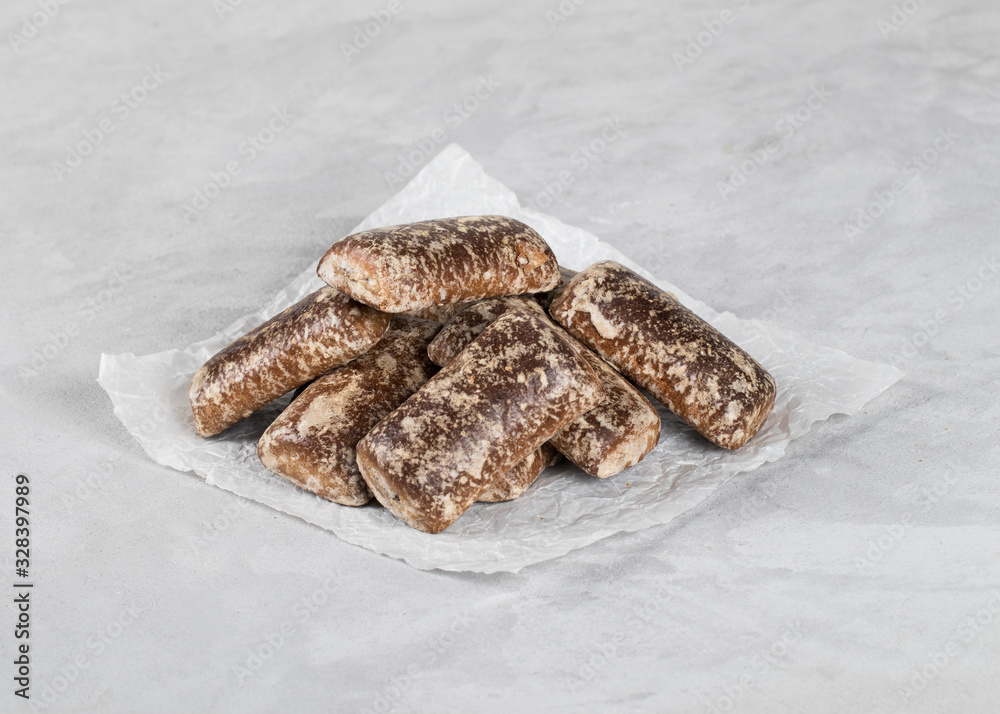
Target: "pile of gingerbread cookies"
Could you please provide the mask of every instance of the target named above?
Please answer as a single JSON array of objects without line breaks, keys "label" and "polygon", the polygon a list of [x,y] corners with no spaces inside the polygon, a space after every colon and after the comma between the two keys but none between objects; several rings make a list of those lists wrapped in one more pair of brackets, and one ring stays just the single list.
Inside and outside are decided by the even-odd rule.
[{"label": "pile of gingerbread cookies", "polygon": [[195,373],[189,393],[197,432],[210,438],[294,389],[300,391],[258,440],[258,455],[266,468],[320,497],[351,507],[375,499],[407,524],[432,534],[446,529],[477,501],[503,501],[519,497],[548,466],[565,457],[589,474],[605,479],[637,463],[657,445],[661,427],[658,412],[637,387],[641,387],[714,444],[736,450],[757,433],[773,407],[776,385],[770,374],[747,353],[660,288],[618,263],[603,260],[578,273],[562,269],[544,238],[522,222],[503,216],[464,216],[375,229],[348,236],[332,246],[319,263],[318,274],[328,284],[227,346]]}]

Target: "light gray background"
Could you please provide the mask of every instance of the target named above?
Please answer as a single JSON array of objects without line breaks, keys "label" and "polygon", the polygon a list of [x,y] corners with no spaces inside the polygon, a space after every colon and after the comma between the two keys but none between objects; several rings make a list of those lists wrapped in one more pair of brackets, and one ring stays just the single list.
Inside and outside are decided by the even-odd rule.
[{"label": "light gray background", "polygon": [[[890,2],[563,2],[542,2],[410,2],[348,63],[340,46],[388,3],[244,2],[221,16],[212,2],[68,3],[16,51],[10,39],[39,8],[34,0],[10,0],[2,9],[0,144],[2,363],[0,584],[13,582],[13,472],[32,477],[33,694],[56,699],[46,710],[80,712],[489,711],[989,712],[1000,694],[1000,482],[998,478],[997,204],[1000,107],[999,6],[988,0],[908,4],[889,33]],[[426,573],[339,541],[331,534],[152,463],[119,425],[96,379],[99,352],[156,352],[203,338],[259,305],[393,191],[385,174],[434,134],[460,143],[526,202],[593,232],[715,308],[767,319],[862,358],[895,362],[909,375],[855,418],[832,418],[792,445],[784,459],[733,481],[671,525],[613,538],[512,576]],[[31,711],[11,693],[14,608],[5,597],[0,710]],[[106,118],[114,130],[60,181],[53,165]],[[181,208],[232,160],[241,173],[192,220]],[[292,122],[251,161],[238,147],[285,105]],[[907,185],[870,227],[850,237],[844,226],[898,180]],[[677,55],[725,9],[730,20],[692,62],[678,66]],[[127,116],[112,104],[142,82],[149,66],[167,74]],[[499,86],[459,125],[445,112],[474,93],[481,76]],[[726,201],[717,185],[756,153],[764,161]],[[599,137],[608,119],[624,131],[590,161],[573,154]],[[953,137],[937,156],[930,152],[939,130]],[[932,159],[916,171],[907,161],[926,150]],[[830,97],[800,110],[815,89]],[[794,133],[779,121],[799,109]]]}]

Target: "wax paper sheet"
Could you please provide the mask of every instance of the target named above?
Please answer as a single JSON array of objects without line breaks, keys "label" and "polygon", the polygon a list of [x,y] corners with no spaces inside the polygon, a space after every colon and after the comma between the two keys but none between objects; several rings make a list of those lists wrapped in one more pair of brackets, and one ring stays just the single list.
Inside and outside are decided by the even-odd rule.
[{"label": "wax paper sheet", "polygon": [[[639,464],[608,480],[588,476],[568,462],[545,472],[521,498],[507,503],[475,505],[445,532],[431,536],[408,527],[375,503],[357,509],[330,503],[298,488],[263,468],[256,456],[256,443],[263,430],[288,402],[287,396],[216,438],[197,437],[187,396],[192,375],[206,360],[231,341],[322,285],[313,265],[279,292],[268,304],[199,343],[146,356],[102,354],[98,381],[113,401],[115,414],[156,463],[197,474],[209,483],[322,527],[351,543],[402,560],[418,568],[482,572],[517,571],[526,566],[560,556],[621,531],[635,531],[669,521],[700,503],[730,478],[781,458],[791,440],[805,435],[812,424],[838,413],[852,415],[904,375],[891,365],[862,361],[767,323],[713,310],[664,280],[654,280],[754,356],[771,372],[779,386],[774,410],[758,435],[735,453],[711,445],[661,406],[663,426],[658,447]],[[534,227],[550,244],[563,266],[579,270],[600,259],[614,259],[651,278],[647,271],[592,234],[520,205],[514,193],[486,174],[467,152],[454,144],[447,147],[400,191],[352,231],[446,216],[495,213],[515,217]]]}]

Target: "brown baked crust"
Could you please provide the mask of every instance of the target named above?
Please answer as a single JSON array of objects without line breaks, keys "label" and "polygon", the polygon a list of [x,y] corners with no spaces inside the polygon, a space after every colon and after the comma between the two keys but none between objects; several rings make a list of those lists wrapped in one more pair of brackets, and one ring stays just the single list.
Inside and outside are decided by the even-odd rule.
[{"label": "brown baked crust", "polygon": [[372,498],[356,464],[355,447],[370,429],[421,387],[438,369],[426,356],[427,345],[439,328],[438,324],[412,318],[396,317],[381,340],[369,351],[312,382],[270,426],[258,441],[257,454],[265,467],[295,484],[321,497],[344,505],[361,506]]},{"label": "brown baked crust", "polygon": [[189,392],[197,433],[203,437],[215,435],[286,393],[365,352],[380,339],[388,328],[391,317],[359,303],[333,288],[324,287],[237,339],[205,363],[194,375]]},{"label": "brown baked crust", "polygon": [[540,292],[556,288],[560,279],[556,258],[544,240],[530,226],[508,217],[491,215],[446,218],[369,230],[346,237],[331,247],[318,264],[318,274],[324,281],[368,305],[387,312],[398,313],[496,296]]},{"label": "brown baked crust", "polygon": [[[574,338],[568,336],[594,370],[608,396],[598,406],[575,420],[552,438],[550,443],[584,471],[600,478],[608,478],[637,463],[656,446],[660,432],[660,417],[654,406],[631,384],[589,349]],[[428,355],[437,365],[446,365],[496,319],[511,309],[523,309],[548,317],[534,299],[517,296],[483,300],[472,304],[453,318],[438,334],[428,347]]]},{"label": "brown baked crust", "polygon": [[608,478],[638,463],[656,447],[660,436],[661,420],[656,409],[642,393],[592,351],[581,344],[579,350],[594,370],[606,392],[606,398],[595,408],[577,418],[550,440],[551,444],[585,472],[599,478]]},{"label": "brown baked crust", "polygon": [[399,315],[418,318],[444,324],[448,322],[470,303],[462,302],[458,303],[445,305],[438,305],[397,313]]},{"label": "brown baked crust", "polygon": [[[446,329],[442,331],[429,349],[432,360],[441,367],[448,363],[489,324],[506,311],[509,305],[516,305],[530,309],[537,305],[547,309],[555,296],[577,273],[559,265],[560,282],[554,289],[540,293],[483,299],[478,301],[458,303],[453,305],[435,306],[405,313],[446,324]],[[537,312],[548,318],[548,314],[541,310]]]},{"label": "brown baked crust", "polygon": [[379,422],[357,446],[357,461],[362,474],[378,501],[414,528],[431,533],[440,532],[453,523],[494,482],[579,415],[591,409],[604,398],[604,392],[592,369],[556,327],[533,314],[513,309],[491,325],[451,363],[386,418]]},{"label": "brown baked crust", "polygon": [[537,301],[525,296],[507,296],[482,300],[469,304],[452,318],[438,333],[428,346],[428,355],[433,362],[442,367],[448,364],[467,346],[498,318],[513,308],[527,310],[546,320],[550,319]]},{"label": "brown baked crust", "polygon": [[646,390],[711,442],[728,449],[737,449],[758,432],[773,406],[777,386],[770,374],[746,352],[684,306],[672,294],[665,292],[629,269],[613,261],[601,261],[580,272],[553,301],[549,312],[557,322]]},{"label": "brown baked crust", "polygon": [[543,307],[547,309],[556,296],[568,283],[577,273],[577,272],[559,265],[560,280],[557,286],[551,290],[535,294],[534,297]]},{"label": "brown baked crust", "polygon": [[478,502],[498,502],[512,500],[523,494],[546,468],[557,464],[563,455],[547,442],[530,454],[504,475],[495,479],[485,491],[478,498]]}]

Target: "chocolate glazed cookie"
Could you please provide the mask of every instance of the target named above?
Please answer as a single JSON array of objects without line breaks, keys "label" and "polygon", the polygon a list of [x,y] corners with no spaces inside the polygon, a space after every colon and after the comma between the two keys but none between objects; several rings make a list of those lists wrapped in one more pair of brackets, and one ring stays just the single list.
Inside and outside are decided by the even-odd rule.
[{"label": "chocolate glazed cookie", "polygon": [[601,261],[576,275],[555,299],[549,309],[553,319],[646,390],[707,439],[726,449],[737,449],[757,433],[774,405],[776,385],[771,375],[746,352],[684,306],[671,294],[662,290],[624,266],[612,261]]},{"label": "chocolate glazed cookie", "polygon": [[371,499],[371,493],[361,476],[355,457],[355,446],[377,422],[395,409],[437,372],[437,367],[427,358],[426,347],[441,325],[413,318],[398,317],[393,320],[387,333],[370,351],[314,381],[285,410],[264,433],[258,443],[258,456],[266,468],[303,488],[324,498],[345,505],[362,506]]},{"label": "chocolate glazed cookie", "polygon": [[[655,408],[635,387],[588,348],[567,335],[591,366],[606,392],[606,398],[596,407],[575,420],[553,437],[550,443],[585,472],[600,478],[608,478],[637,463],[657,445],[660,432],[660,418]],[[528,310],[548,319],[539,304],[531,298],[516,296],[483,300],[472,304],[455,316],[438,334],[428,347],[428,355],[437,364],[446,365],[499,316],[514,308]]]},{"label": "chocolate glazed cookie", "polygon": [[560,275],[555,256],[542,238],[524,223],[504,216],[468,216],[425,221],[369,230],[346,237],[332,246],[318,264],[318,274],[323,280],[359,301],[383,311],[397,313],[497,296],[548,291],[559,285]]},{"label": "chocolate glazed cookie", "polygon": [[501,477],[577,417],[597,405],[605,394],[593,371],[555,326],[535,315],[520,310],[508,312],[487,329],[453,361],[386,418],[379,422],[357,446],[357,460],[362,474],[378,501],[414,528],[437,534],[450,525]]},{"label": "chocolate glazed cookie", "polygon": [[359,303],[335,289],[327,287],[315,292],[236,340],[210,359],[194,374],[189,393],[197,433],[204,438],[215,435],[281,396],[363,353],[378,341],[388,328],[391,317]]},{"label": "chocolate glazed cookie", "polygon": [[516,499],[528,489],[547,467],[553,466],[560,462],[562,455],[549,443],[545,443],[512,468],[508,473],[500,477],[495,478],[492,484],[479,496],[478,501],[483,502],[498,502]]}]

